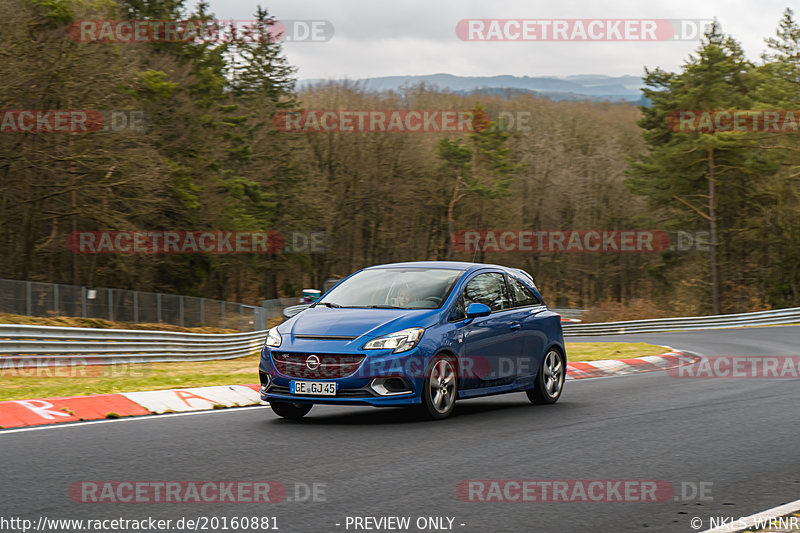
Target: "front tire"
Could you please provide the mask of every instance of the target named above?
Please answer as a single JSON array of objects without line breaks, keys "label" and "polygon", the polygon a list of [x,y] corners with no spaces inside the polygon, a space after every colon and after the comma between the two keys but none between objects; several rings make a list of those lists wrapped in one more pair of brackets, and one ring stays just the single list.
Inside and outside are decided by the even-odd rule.
[{"label": "front tire", "polygon": [[271,408],[275,414],[283,418],[291,420],[299,420],[309,412],[313,406],[313,404],[302,404],[274,401],[269,402]]},{"label": "front tire", "polygon": [[431,419],[443,419],[449,416],[454,409],[457,393],[457,377],[455,364],[453,360],[443,356],[434,359],[427,372],[422,393],[422,409],[425,416]]},{"label": "front tire", "polygon": [[556,403],[562,394],[566,373],[566,363],[565,358],[559,350],[555,349],[550,349],[543,359],[536,377],[534,388],[526,391],[528,397],[531,402],[535,404],[552,404]]}]

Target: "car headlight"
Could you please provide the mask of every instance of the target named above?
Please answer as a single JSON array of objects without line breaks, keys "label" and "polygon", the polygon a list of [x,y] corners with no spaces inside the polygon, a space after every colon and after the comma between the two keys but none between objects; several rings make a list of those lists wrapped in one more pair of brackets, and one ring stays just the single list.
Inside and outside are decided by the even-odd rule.
[{"label": "car headlight", "polygon": [[367,350],[372,349],[392,349],[394,353],[401,353],[412,349],[418,344],[424,332],[424,328],[411,328],[379,337],[368,342],[364,345],[363,349]]},{"label": "car headlight", "polygon": [[280,346],[282,341],[281,334],[277,331],[277,327],[272,327],[268,332],[266,340],[266,346],[274,348]]}]

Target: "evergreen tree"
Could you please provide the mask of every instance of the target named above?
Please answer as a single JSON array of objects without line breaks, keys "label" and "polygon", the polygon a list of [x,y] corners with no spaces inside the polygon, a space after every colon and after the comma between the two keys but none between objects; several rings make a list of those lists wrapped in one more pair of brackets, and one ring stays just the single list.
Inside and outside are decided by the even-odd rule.
[{"label": "evergreen tree", "polygon": [[[720,313],[719,247],[725,244],[720,242],[720,236],[733,229],[741,202],[737,202],[736,193],[747,187],[753,164],[753,140],[747,132],[709,130],[693,131],[675,131],[674,115],[682,111],[701,112],[750,109],[752,102],[749,92],[749,80],[753,66],[746,60],[738,42],[722,33],[719,24],[715,22],[707,31],[695,55],[690,56],[679,73],[669,73],[660,69],[646,70],[644,95],[652,102],[652,106],[641,108],[644,116],[639,123],[650,152],[632,162],[627,183],[633,192],[647,196],[651,206],[663,209],[668,218],[680,223],[707,223],[710,232],[709,255],[711,313]],[[720,222],[731,223],[730,227],[720,227]]]}]

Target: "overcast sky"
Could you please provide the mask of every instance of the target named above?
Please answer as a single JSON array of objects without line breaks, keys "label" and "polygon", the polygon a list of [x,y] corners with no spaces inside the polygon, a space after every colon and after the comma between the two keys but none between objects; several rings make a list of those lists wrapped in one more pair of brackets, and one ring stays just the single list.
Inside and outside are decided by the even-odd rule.
[{"label": "overcast sky", "polygon": [[[576,74],[641,75],[645,66],[677,70],[683,61],[697,46],[697,41],[637,42],[469,42],[460,40],[455,32],[457,22],[463,19],[705,19],[718,18],[725,32],[740,40],[750,60],[758,60],[764,48],[763,38],[774,34],[788,0],[674,0],[667,2],[625,0],[614,2],[580,1],[492,0],[407,0],[393,1],[371,0],[270,0],[261,4],[280,20],[323,20],[331,22],[336,33],[330,41],[285,43],[284,49],[289,62],[298,68],[298,78],[351,78],[442,73],[466,76],[516,75],[521,76],[564,76]],[[259,0],[210,0],[211,11],[221,19],[251,19]]]}]

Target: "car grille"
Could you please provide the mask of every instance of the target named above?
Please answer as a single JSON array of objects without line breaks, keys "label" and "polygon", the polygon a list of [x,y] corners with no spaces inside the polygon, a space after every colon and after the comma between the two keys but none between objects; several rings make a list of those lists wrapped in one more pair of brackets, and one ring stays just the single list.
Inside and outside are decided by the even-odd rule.
[{"label": "car grille", "polygon": [[[320,378],[325,379],[331,379],[347,377],[354,374],[366,356],[363,355],[313,354],[303,354],[276,352],[272,352],[272,360],[277,371],[286,376],[295,378],[308,379]],[[320,361],[316,368],[309,368],[307,361],[313,355]]]},{"label": "car grille", "polygon": [[[375,396],[365,389],[338,389],[335,397],[348,397],[357,398],[370,397]],[[289,387],[278,386],[273,384],[269,389],[268,393],[291,395]],[[324,399],[327,397],[320,397],[320,399]]]}]

